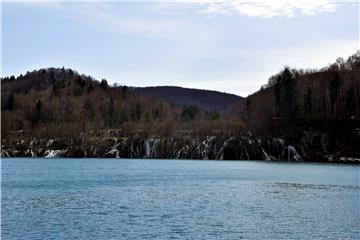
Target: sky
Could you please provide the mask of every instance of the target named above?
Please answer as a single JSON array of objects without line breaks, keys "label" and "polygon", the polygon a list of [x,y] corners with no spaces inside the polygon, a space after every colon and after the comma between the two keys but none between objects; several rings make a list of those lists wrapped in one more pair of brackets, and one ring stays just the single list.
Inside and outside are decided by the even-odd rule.
[{"label": "sky", "polygon": [[1,76],[19,75],[37,69],[49,67],[61,67],[70,68],[98,79],[106,78],[110,84],[134,86],[156,86],[173,85],[185,87],[216,90],[246,96],[258,90],[268,79],[286,66],[305,69],[312,68],[321,68],[333,62],[339,57],[346,58],[359,50],[359,1],[306,0],[230,1],[223,2],[194,0],[182,1],[113,1],[101,2],[95,1],[81,2],[64,1],[60,2],[50,0],[45,2],[1,2]]}]

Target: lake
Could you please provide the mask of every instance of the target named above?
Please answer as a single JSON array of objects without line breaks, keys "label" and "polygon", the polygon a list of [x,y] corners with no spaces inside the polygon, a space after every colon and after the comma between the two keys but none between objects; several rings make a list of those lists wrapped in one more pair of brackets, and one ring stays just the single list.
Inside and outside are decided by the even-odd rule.
[{"label": "lake", "polygon": [[359,165],[292,163],[249,161],[134,160],[108,159],[23,159],[2,159],[2,195],[1,201],[2,239],[245,239],[360,239]]}]

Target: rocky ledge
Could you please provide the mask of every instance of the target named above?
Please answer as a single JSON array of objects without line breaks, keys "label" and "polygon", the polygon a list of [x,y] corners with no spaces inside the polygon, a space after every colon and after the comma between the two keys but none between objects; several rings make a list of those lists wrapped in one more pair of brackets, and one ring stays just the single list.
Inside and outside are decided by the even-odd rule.
[{"label": "rocky ledge", "polygon": [[[28,142],[21,140],[17,141],[14,147],[10,147],[2,146],[1,157],[57,157],[80,158],[84,157],[129,158],[142,158],[175,159],[234,160],[247,160],[298,161],[316,161],[316,159],[307,159],[302,156],[301,149],[286,143],[284,140],[277,138],[256,139],[251,137],[232,137],[228,138],[211,136],[203,139],[186,137],[184,138],[160,138],[152,137],[148,138],[140,137],[129,138],[125,137],[121,138],[113,138],[91,139],[85,142],[80,139],[66,141],[62,139],[52,139],[48,140],[34,139]],[[328,162],[336,162],[359,163],[360,159],[354,158],[338,158],[336,159],[328,157]]]}]

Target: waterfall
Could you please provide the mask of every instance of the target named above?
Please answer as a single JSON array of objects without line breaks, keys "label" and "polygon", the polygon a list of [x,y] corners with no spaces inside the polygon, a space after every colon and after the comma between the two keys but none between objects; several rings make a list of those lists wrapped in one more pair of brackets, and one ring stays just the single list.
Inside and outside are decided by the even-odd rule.
[{"label": "waterfall", "polygon": [[151,147],[150,144],[152,145],[153,142],[153,140],[151,137],[150,139],[146,139],[144,142],[145,150],[145,156],[143,157],[148,158],[151,156],[152,149],[152,146]]},{"label": "waterfall", "polygon": [[36,154],[32,148],[30,151],[32,157],[37,157]]},{"label": "waterfall", "polygon": [[160,141],[160,139],[156,139],[151,138],[144,140],[145,156],[143,157],[148,158],[155,158],[159,157],[159,153],[155,150],[158,150],[156,149],[159,145]]},{"label": "waterfall", "polygon": [[[248,136],[240,137],[231,137],[209,136],[201,139],[189,137],[179,137],[165,138],[153,137],[147,138],[139,137],[103,138],[103,144],[78,147],[72,147],[70,143],[63,145],[60,140],[56,139],[44,140],[34,139],[28,143],[32,146],[27,149],[8,149],[1,152],[2,156],[19,156],[34,157],[38,156],[55,157],[63,156],[70,157],[100,157],[133,158],[153,158],[198,159],[241,160],[274,160],[303,161],[302,157],[298,154],[295,147],[287,144],[284,140],[277,138],[267,138],[260,140]],[[56,146],[62,146],[61,150],[52,150]]]},{"label": "waterfall", "polygon": [[64,154],[64,150],[46,150],[44,154],[44,157],[60,157],[63,152]]},{"label": "waterfall", "polygon": [[301,161],[303,160],[301,156],[297,153],[296,149],[291,145],[288,145],[284,150],[282,154],[281,155],[281,160],[292,161]]},{"label": "waterfall", "polygon": [[7,151],[3,150],[1,152],[1,157],[10,157],[9,153]]}]

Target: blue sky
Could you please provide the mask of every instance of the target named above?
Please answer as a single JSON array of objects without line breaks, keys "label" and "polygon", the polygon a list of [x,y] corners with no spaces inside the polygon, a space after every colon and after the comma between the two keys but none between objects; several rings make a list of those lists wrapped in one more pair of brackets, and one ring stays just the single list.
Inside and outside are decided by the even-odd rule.
[{"label": "blue sky", "polygon": [[109,82],[134,86],[149,86],[170,85],[223,91],[245,96],[257,90],[266,83],[268,78],[282,69],[286,65],[298,68],[320,68],[335,61],[337,57],[347,57],[359,50],[359,3],[355,1],[334,2],[327,0],[312,1],[308,0],[296,1],[283,0],[255,2],[247,1],[208,2],[204,1],[169,2],[163,1],[151,2],[142,0],[135,2],[70,2],[2,3],[2,76],[17,75],[36,69],[47,67],[62,67],[71,68],[99,79],[106,78]]}]

